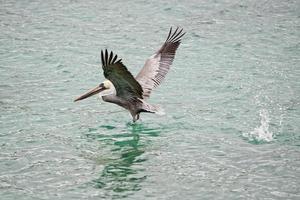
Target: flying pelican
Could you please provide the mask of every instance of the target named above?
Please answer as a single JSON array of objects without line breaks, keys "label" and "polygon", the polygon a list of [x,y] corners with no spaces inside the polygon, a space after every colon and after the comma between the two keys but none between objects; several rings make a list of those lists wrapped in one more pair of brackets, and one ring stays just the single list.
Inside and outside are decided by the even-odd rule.
[{"label": "flying pelican", "polygon": [[135,78],[133,76],[122,62],[112,51],[109,54],[107,50],[101,52],[101,56],[102,66],[106,80],[93,89],[92,89],[73,101],[78,101],[99,93],[99,95],[104,101],[116,104],[128,110],[132,116],[134,122],[138,120],[141,112],[146,112],[159,114],[162,110],[160,107],[146,103],[146,101],[149,97],[153,89],[160,85],[170,68],[175,56],[175,53],[181,42],[181,39],[185,32],[177,27],[177,29],[173,32],[171,26],[167,39],[157,52],[146,60],[144,66]]}]

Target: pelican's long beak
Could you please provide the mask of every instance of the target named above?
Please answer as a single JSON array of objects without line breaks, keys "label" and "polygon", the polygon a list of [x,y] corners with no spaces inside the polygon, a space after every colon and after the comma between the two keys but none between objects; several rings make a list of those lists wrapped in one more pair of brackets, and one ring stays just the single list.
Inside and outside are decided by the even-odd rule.
[{"label": "pelican's long beak", "polygon": [[92,89],[86,93],[75,99],[74,102],[81,100],[82,100],[89,97],[99,93],[100,92],[106,89],[104,86],[100,85]]}]

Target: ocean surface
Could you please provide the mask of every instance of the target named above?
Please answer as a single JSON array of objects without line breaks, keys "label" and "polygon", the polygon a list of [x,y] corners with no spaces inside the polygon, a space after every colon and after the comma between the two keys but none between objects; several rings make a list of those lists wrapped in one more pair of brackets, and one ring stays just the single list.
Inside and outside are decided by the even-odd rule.
[{"label": "ocean surface", "polygon": [[[134,199],[192,200],[197,199],[300,199],[300,3],[296,0],[243,0],[203,1],[199,0],[113,1],[51,1],[26,1],[0,0],[0,190],[0,200],[15,200]],[[171,69],[163,84],[154,92],[148,102],[162,106],[167,115],[141,114],[141,120],[133,125],[130,114],[118,106],[104,102],[95,97],[74,103],[74,99],[89,89],[98,85],[104,80],[100,59],[100,51],[105,48],[115,51],[133,74],[137,74],[145,62],[163,43],[171,26],[183,28],[186,32]]]}]

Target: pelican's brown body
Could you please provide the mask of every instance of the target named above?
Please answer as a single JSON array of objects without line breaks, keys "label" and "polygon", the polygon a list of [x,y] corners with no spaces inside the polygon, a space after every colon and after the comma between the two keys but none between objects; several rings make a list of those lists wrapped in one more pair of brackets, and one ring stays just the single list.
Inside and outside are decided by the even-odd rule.
[{"label": "pelican's brown body", "polygon": [[102,66],[106,80],[98,86],[79,97],[75,101],[81,100],[98,93],[104,101],[116,104],[126,109],[131,113],[134,122],[139,119],[140,112],[161,113],[161,109],[157,106],[151,105],[146,102],[150,95],[153,89],[157,87],[162,82],[170,68],[175,56],[175,52],[180,44],[182,36],[184,35],[183,30],[178,28],[173,33],[171,27],[169,33],[169,34],[166,40],[160,49],[156,53],[146,60],[144,67],[141,70],[135,78],[132,75],[121,61],[121,59],[117,60],[117,55],[114,55],[112,51],[109,54],[107,50],[101,52],[101,56]]},{"label": "pelican's brown body", "polygon": [[156,110],[146,110],[144,109],[145,105],[146,104],[141,101],[128,101],[119,97],[115,95],[109,95],[105,96],[102,96],[102,99],[106,102],[108,102],[116,104],[124,108],[129,111],[132,116],[134,122],[139,119],[139,114],[142,112],[150,112],[155,113]]}]

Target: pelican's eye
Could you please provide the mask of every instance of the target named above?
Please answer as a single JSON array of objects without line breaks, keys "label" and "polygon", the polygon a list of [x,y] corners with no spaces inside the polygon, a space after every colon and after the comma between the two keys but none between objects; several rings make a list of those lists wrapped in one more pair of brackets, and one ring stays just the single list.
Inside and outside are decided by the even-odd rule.
[{"label": "pelican's eye", "polygon": [[99,87],[105,88],[105,87],[104,83],[100,83],[102,84],[99,84]]}]

